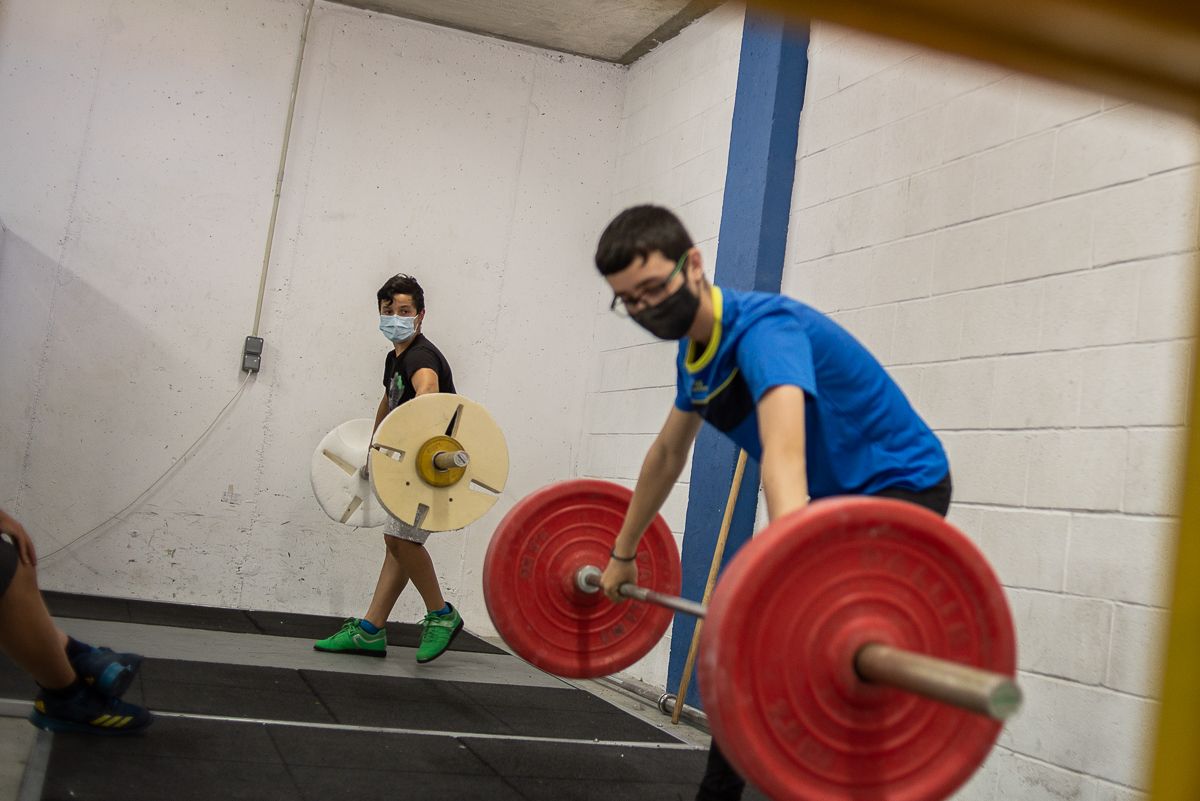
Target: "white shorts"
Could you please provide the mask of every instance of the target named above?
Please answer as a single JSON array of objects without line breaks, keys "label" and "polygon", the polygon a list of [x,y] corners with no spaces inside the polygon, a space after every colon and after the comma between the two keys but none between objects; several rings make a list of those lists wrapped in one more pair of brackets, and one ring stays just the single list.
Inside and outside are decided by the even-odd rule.
[{"label": "white shorts", "polygon": [[431,533],[430,531],[415,527],[399,519],[389,515],[384,527],[384,534],[419,544],[424,544]]}]

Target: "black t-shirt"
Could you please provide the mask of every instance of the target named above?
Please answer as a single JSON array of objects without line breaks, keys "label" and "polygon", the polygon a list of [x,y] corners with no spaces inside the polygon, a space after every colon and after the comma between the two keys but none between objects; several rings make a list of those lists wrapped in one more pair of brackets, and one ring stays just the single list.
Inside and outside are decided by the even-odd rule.
[{"label": "black t-shirt", "polygon": [[394,350],[389,351],[386,358],[383,383],[387,394],[389,410],[414,398],[416,394],[412,382],[413,374],[423,368],[431,369],[437,374],[439,392],[448,393],[455,393],[452,372],[447,361],[438,349],[421,334],[416,334],[412,343],[398,358]]}]

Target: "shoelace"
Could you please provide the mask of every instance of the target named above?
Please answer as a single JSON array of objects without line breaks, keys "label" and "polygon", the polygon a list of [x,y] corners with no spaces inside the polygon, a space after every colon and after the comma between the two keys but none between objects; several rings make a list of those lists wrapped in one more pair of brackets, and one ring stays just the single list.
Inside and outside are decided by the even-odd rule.
[{"label": "shoelace", "polygon": [[448,624],[453,617],[453,612],[446,615],[442,615],[435,612],[428,612],[424,619],[423,623],[424,631],[429,632],[450,628]]}]

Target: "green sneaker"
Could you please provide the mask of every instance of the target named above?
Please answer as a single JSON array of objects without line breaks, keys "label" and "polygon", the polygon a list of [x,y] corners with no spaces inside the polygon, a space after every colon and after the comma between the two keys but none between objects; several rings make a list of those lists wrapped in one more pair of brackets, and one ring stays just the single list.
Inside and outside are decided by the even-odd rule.
[{"label": "green sneaker", "polygon": [[424,617],[422,625],[423,629],[419,646],[416,653],[416,662],[421,663],[428,663],[443,654],[463,627],[463,621],[457,609],[448,604],[452,610],[449,614],[441,615],[436,612],[430,612]]},{"label": "green sneaker", "polygon": [[339,631],[330,637],[316,642],[313,647],[317,651],[336,653],[354,654],[381,657],[386,655],[387,640],[386,629],[381,629],[375,634],[370,634],[360,627],[358,618],[347,618]]}]

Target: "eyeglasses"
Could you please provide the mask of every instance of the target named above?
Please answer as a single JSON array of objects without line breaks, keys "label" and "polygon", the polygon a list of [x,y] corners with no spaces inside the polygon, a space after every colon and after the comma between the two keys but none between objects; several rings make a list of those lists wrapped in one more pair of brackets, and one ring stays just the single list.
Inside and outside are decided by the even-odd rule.
[{"label": "eyeglasses", "polygon": [[686,251],[679,259],[675,267],[669,275],[662,281],[651,285],[633,297],[624,297],[614,294],[610,307],[611,311],[623,317],[628,317],[646,307],[653,306],[664,300],[669,293],[668,288],[674,277],[680,273],[687,261],[688,254]]}]

